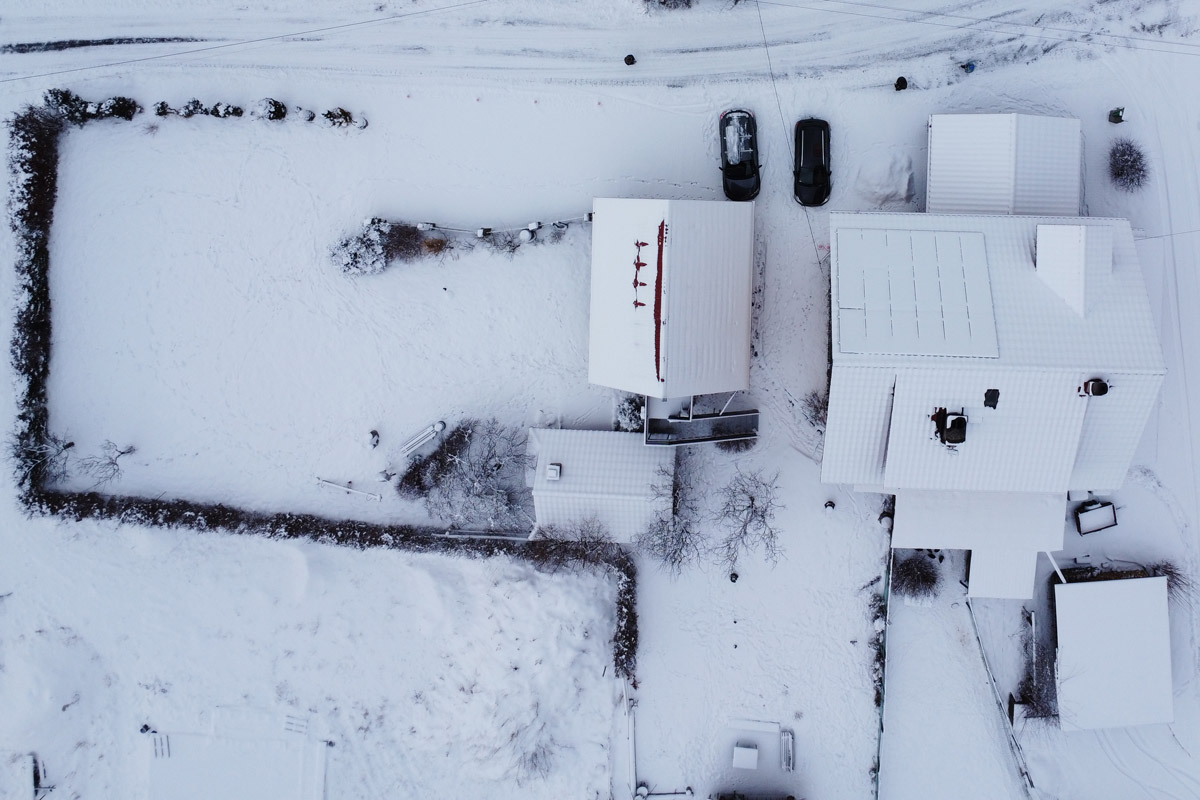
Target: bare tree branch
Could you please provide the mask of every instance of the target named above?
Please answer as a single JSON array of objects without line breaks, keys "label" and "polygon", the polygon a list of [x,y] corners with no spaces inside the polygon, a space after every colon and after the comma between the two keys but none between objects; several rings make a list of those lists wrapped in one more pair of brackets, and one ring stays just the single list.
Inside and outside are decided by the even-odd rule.
[{"label": "bare tree branch", "polygon": [[765,478],[760,470],[745,474],[739,470],[731,482],[720,491],[721,504],[716,514],[716,519],[728,529],[728,533],[717,546],[717,551],[731,567],[735,565],[741,552],[761,548],[764,556],[771,562],[775,562],[779,555],[778,530],[773,523],[776,510],[782,508],[777,499],[778,474]]},{"label": "bare tree branch", "polygon": [[106,440],[101,447],[101,454],[97,456],[89,456],[79,460],[79,466],[83,471],[97,479],[92,488],[99,488],[121,477],[122,471],[119,461],[121,457],[137,452],[133,445],[121,448],[110,440]]}]

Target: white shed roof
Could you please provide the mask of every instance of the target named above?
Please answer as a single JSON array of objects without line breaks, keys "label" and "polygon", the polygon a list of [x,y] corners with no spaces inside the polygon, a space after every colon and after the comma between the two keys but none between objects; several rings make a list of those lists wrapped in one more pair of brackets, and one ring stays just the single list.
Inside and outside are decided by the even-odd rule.
[{"label": "white shed roof", "polygon": [[[644,445],[643,434],[603,431],[544,429],[531,429],[529,438],[531,455],[536,457],[533,491],[537,527],[567,526],[593,518],[599,521],[617,541],[627,542],[647,528],[657,515],[671,513],[669,487],[674,471],[674,449]],[[561,465],[558,479],[550,479],[547,467],[552,464]],[[667,493],[655,492],[655,485],[668,487]]]},{"label": "white shed roof", "polygon": [[1075,119],[1013,114],[948,114],[930,116],[928,181],[926,209],[929,213],[1079,215],[1081,200],[1082,143],[1080,122]]},{"label": "white shed roof", "polygon": [[589,382],[659,398],[746,390],[749,386],[750,330],[754,256],[753,203],[599,198],[594,201],[590,313]]},{"label": "white shed roof", "polygon": [[1059,584],[1054,587],[1058,641],[1057,673],[1060,725],[1066,731],[1173,722],[1171,658],[1166,577]]}]

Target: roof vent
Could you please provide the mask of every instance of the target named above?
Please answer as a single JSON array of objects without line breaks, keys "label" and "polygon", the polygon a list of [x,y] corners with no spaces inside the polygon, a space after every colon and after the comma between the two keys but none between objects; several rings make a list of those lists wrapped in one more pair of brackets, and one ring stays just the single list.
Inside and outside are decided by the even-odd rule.
[{"label": "roof vent", "polygon": [[550,481],[556,481],[561,479],[562,469],[562,463],[549,463],[546,468],[546,479]]},{"label": "roof vent", "polygon": [[1084,382],[1080,390],[1081,395],[1100,397],[1106,395],[1109,389],[1108,384],[1103,379],[1097,378],[1093,378]]}]

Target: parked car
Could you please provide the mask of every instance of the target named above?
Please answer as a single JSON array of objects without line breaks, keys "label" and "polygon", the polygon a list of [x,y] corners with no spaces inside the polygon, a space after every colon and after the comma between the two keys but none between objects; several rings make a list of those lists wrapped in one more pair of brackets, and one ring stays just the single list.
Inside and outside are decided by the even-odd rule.
[{"label": "parked car", "polygon": [[739,109],[724,112],[720,118],[719,130],[724,193],[732,201],[748,201],[754,199],[759,193],[761,185],[755,118],[751,112]]},{"label": "parked car", "polygon": [[831,190],[830,141],[830,128],[828,123],[820,119],[810,118],[798,121],[795,128],[794,196],[798,202],[806,206],[819,206],[825,204],[829,198]]}]

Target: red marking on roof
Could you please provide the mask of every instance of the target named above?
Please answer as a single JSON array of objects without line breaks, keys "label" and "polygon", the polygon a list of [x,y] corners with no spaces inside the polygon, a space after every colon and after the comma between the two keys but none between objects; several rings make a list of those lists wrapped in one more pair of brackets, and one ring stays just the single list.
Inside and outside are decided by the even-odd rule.
[{"label": "red marking on roof", "polygon": [[655,339],[655,368],[657,380],[661,383],[665,382],[661,375],[661,339],[662,317],[663,273],[663,258],[664,246],[667,234],[667,226],[664,218],[660,223],[658,230],[658,242],[656,288],[654,305]]}]

